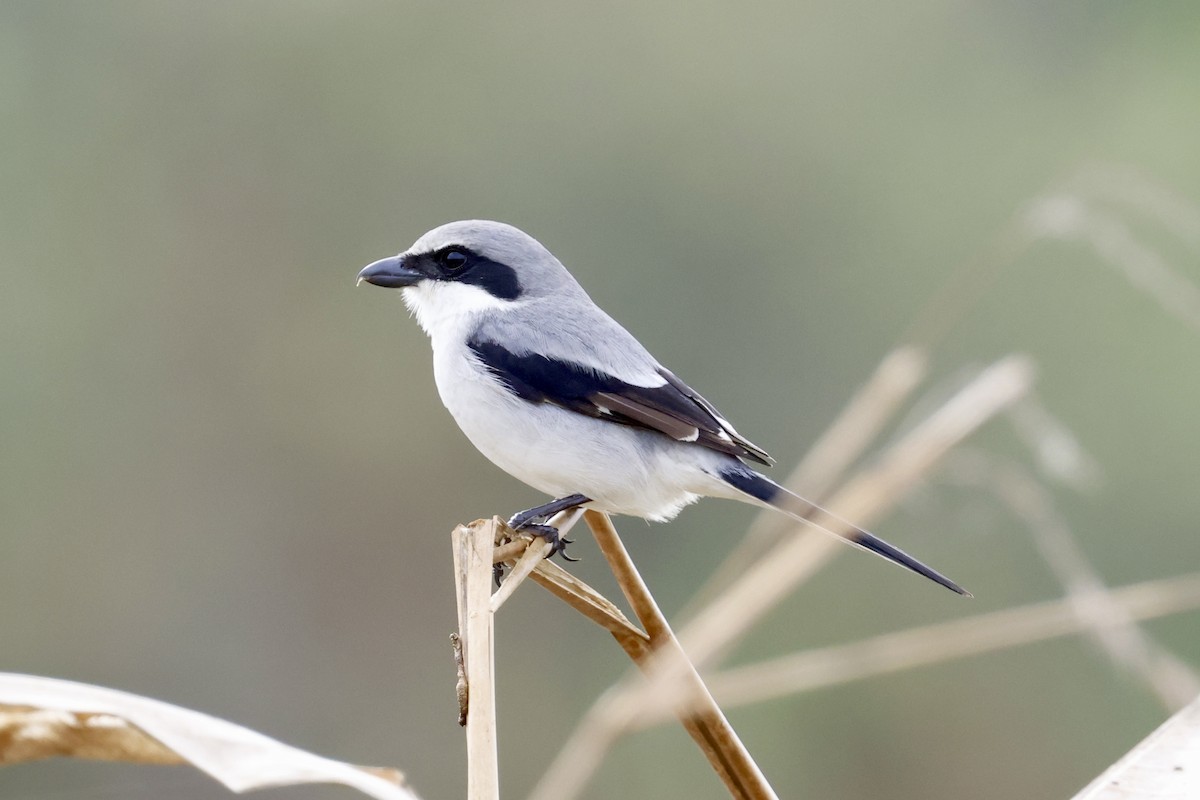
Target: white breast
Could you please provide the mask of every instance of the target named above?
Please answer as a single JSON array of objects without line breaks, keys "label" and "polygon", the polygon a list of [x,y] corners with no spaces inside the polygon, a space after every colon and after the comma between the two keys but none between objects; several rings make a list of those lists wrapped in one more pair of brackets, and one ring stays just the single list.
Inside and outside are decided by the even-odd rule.
[{"label": "white breast", "polygon": [[499,300],[477,287],[458,284],[439,284],[405,289],[405,300],[432,339],[435,380],[441,400],[468,438],[483,455],[509,474],[554,498],[581,493],[593,499],[592,508],[660,520],[672,518],[681,508],[707,493],[714,480],[702,467],[715,455],[710,451],[627,426],[599,420],[548,403],[534,404],[514,395],[474,357],[466,343],[478,322],[478,315],[492,309],[512,310],[513,302]]}]

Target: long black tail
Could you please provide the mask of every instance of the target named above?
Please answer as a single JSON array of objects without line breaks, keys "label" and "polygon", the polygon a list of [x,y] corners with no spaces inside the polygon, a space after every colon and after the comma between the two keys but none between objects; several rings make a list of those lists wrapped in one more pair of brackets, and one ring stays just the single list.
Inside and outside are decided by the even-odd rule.
[{"label": "long black tail", "polygon": [[[799,521],[830,533],[834,533],[804,516],[815,511],[823,511],[833,517],[831,513],[797,495],[747,467],[738,464],[738,468],[723,469],[719,474],[720,478],[738,491]],[[929,579],[961,595],[970,597],[971,593],[940,573],[865,530],[843,520],[848,528],[846,532],[837,535],[849,542]]]}]

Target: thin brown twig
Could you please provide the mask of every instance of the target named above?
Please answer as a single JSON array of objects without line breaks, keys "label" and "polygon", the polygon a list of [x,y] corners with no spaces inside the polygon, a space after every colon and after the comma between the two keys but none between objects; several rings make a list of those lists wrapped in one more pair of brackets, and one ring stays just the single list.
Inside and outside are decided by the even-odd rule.
[{"label": "thin brown twig", "polygon": [[627,649],[643,652],[649,649],[650,643],[649,637],[626,618],[623,612],[597,591],[554,563],[544,559],[531,575],[531,579],[565,602],[584,616],[611,633]]},{"label": "thin brown twig", "polygon": [[628,601],[649,635],[654,649],[653,658],[641,658],[638,663],[645,671],[667,660],[674,662],[673,670],[680,672],[691,696],[698,700],[697,704],[680,718],[688,732],[699,745],[734,797],[743,797],[749,800],[766,800],[777,796],[705,686],[699,674],[690,662],[620,539],[607,514],[588,510],[585,519]]},{"label": "thin brown twig", "polygon": [[[640,576],[606,514],[588,510],[585,518],[629,603],[648,632],[652,649],[639,646],[626,647],[626,651],[641,669],[650,670],[654,664],[670,663],[683,681],[689,684],[689,695],[700,698],[698,707],[680,717],[683,726],[696,742],[733,797],[748,800],[768,800],[777,796],[687,660],[667,622]],[[531,795],[532,800],[567,800],[576,796],[597,768],[613,739],[604,742],[575,740],[567,743]],[[625,704],[610,705],[602,699],[593,708],[593,715],[607,719],[598,726],[611,737],[619,736],[625,720],[638,713],[638,709]]]}]

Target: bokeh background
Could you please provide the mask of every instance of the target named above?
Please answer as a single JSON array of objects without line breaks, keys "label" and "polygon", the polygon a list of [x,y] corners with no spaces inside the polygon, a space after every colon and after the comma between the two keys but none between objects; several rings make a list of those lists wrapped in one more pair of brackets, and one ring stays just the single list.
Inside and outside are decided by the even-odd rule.
[{"label": "bokeh background", "polygon": [[[557,253],[600,303],[790,468],[953,274],[992,253],[997,236],[1035,199],[1110,163],[1181,202],[1200,200],[1199,12],[1194,3],[817,2],[710,3],[8,2],[0,6],[0,593],[0,668],[117,687],[208,711],[338,759],[402,767],[425,798],[462,796],[466,781],[447,636],[455,624],[448,532],[455,523],[526,508],[542,499],[477,456],[441,407],[432,382],[428,343],[391,292],[353,285],[356,270],[452,218],[491,217],[521,225]],[[1200,341],[1197,331],[1086,245],[1040,240],[1009,260],[933,352],[935,378],[1020,350],[1038,361],[1040,401],[1072,430],[1104,475],[1089,492],[1048,485],[1090,559],[1113,586],[1179,574],[1199,565]],[[783,797],[1067,797],[1165,718],[1153,695],[1079,639],[1063,639],[730,712],[732,720]],[[875,529],[973,589],[969,603],[861,554],[845,554],[751,636],[735,662],[1060,596],[1027,531],[988,494],[935,481]],[[626,669],[609,638],[531,587],[501,615],[498,638],[502,776],[507,795],[522,796],[591,699]],[[666,527],[623,521],[628,543],[667,612],[677,612],[754,516],[750,509],[711,500]],[[0,770],[3,798],[220,798],[222,789],[186,768],[140,768],[56,762]],[[587,796],[719,798],[724,793],[682,731],[663,727],[622,743]],[[1121,199],[1111,194],[1111,212],[1183,279],[1200,282],[1186,208],[1170,220]],[[1199,614],[1152,621],[1147,629],[1188,663],[1200,665]],[[978,446],[1021,457],[1011,428],[993,424]],[[609,590],[598,553],[583,541],[580,574]],[[349,798],[348,789],[299,788],[264,797]]]}]

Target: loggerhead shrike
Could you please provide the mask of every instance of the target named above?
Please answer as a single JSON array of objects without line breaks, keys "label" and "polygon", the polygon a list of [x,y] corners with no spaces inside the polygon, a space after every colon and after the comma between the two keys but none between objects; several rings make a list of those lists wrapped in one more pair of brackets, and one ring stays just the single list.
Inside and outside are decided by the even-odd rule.
[{"label": "loggerhead shrike", "polygon": [[[708,401],[664,367],[624,328],[598,307],[559,261],[536,240],[513,226],[497,222],[473,220],[449,223],[427,232],[403,253],[374,262],[360,272],[357,279],[382,287],[403,289],[403,299],[432,341],[435,381],[442,401],[470,441],[494,464],[525,483],[558,499],[513,515],[510,526],[545,537],[559,553],[565,544],[549,521],[558,513],[583,507],[659,521],[670,520],[685,506],[704,496],[727,498],[776,509],[802,522],[815,507],[747,466],[749,461],[771,466],[771,456],[741,435]],[[969,594],[951,580],[866,531],[854,527],[843,538],[961,594]]]}]

